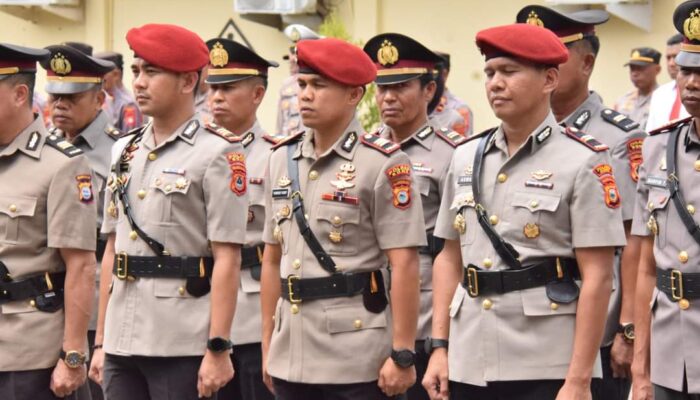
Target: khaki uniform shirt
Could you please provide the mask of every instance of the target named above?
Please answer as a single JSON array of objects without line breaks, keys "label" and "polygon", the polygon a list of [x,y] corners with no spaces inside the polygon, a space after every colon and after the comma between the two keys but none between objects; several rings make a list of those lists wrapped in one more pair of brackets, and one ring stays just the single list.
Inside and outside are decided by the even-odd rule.
[{"label": "khaki uniform shirt", "polygon": [[[88,161],[76,148],[63,141],[64,150],[59,150],[46,143],[48,136],[41,117],[37,117],[14,141],[0,151],[0,260],[5,263],[13,279],[20,280],[50,272],[65,271],[65,264],[58,250],[65,248],[94,251],[96,239],[96,205],[95,192],[92,188],[91,171]],[[28,299],[1,304],[0,312],[0,371],[15,371],[39,369],[53,367],[58,360],[63,341],[64,323],[64,309],[51,313],[38,311]]]},{"label": "khaki uniform shirt", "polygon": [[[597,140],[609,146],[613,170],[615,178],[622,202],[621,208],[623,221],[631,221],[634,209],[636,189],[638,178],[638,168],[642,161],[642,144],[647,135],[636,122],[604,106],[600,97],[596,92],[590,92],[589,97],[568,117],[563,121],[566,126],[573,127],[594,135]],[[610,300],[608,311],[608,317],[603,342],[604,346],[611,345],[618,328],[621,302],[620,277],[620,259],[616,256],[613,284],[613,293]]]},{"label": "khaki uniform shirt", "polygon": [[[441,131],[436,132],[433,128],[426,124],[419,129],[412,135],[400,143],[402,149],[409,157],[412,163],[414,175],[415,188],[420,193],[424,219],[427,233],[433,233],[449,164],[456,146],[464,139],[458,135],[458,142],[444,135],[448,134]],[[433,260],[430,254],[419,254],[421,283],[420,306],[420,313],[416,338],[421,340],[430,336],[432,325],[432,268]],[[381,137],[392,140],[391,130],[388,126],[379,131]]]},{"label": "khaki uniform shirt", "polygon": [[[652,236],[648,223],[653,213],[659,233],[654,237],[654,256],[657,268],[664,270],[679,270],[683,273],[700,273],[700,247],[687,231],[673,202],[666,184],[667,174],[666,150],[669,133],[659,133],[646,138],[643,149],[644,162],[641,168],[632,234],[642,236]],[[689,393],[700,393],[700,300],[690,300],[690,307],[685,310],[680,309],[678,302],[672,302],[664,293],[654,289],[651,305],[652,314],[651,331],[651,382],[678,391],[682,391],[685,371]],[[677,172],[681,191],[688,206],[700,207],[700,193],[697,189],[700,184],[700,173],[697,168],[700,157],[700,140],[696,129],[687,121],[680,134],[677,153]],[[693,217],[697,225],[698,219],[697,212]]]},{"label": "khaki uniform shirt", "polygon": [[[618,203],[607,206],[606,195],[602,181],[610,182],[612,175],[604,174],[600,179],[594,172],[595,168],[611,164],[608,151],[596,152],[566,134],[550,113],[518,151],[509,158],[503,129],[499,127],[486,149],[480,178],[482,195],[481,202],[489,214],[496,231],[518,251],[523,265],[529,265],[544,257],[574,257],[574,248],[625,245],[625,237]],[[450,380],[481,386],[493,381],[545,379],[564,379],[572,357],[577,302],[553,305],[546,295],[544,286],[513,292],[470,298],[462,285],[458,285],[450,307],[450,347],[448,356]],[[471,184],[472,165],[479,138],[459,147],[455,152],[449,172],[434,234],[447,239],[460,241],[463,266],[472,264],[493,270],[507,269],[478,223]],[[467,230],[462,234],[453,228],[456,213],[462,207]],[[602,374],[598,360],[593,373],[597,378]]]},{"label": "khaki uniform shirt", "polygon": [[[320,265],[305,242],[292,215],[292,198],[278,194],[288,189],[287,152],[291,151],[299,162],[300,186],[310,227],[321,244],[342,271],[353,273],[387,268],[387,260],[383,250],[426,245],[420,196],[412,188],[412,175],[409,158],[401,150],[387,154],[364,143],[361,139],[364,133],[358,122],[353,120],[335,145],[322,155],[316,156],[313,143],[313,131],[306,132],[297,149],[295,144],[283,145],[272,153],[266,183],[266,206],[268,217],[263,236],[265,243],[282,245],[280,276],[298,275],[301,279],[331,276]],[[271,376],[293,382],[328,384],[339,384],[376,381],[382,364],[390,354],[392,342],[390,305],[381,313],[370,312],[363,306],[362,294],[357,296],[305,301],[297,306],[283,299],[278,300],[267,366]],[[323,200],[333,193],[344,186],[346,200],[354,198],[358,202]]]},{"label": "khaki uniform shirt", "polygon": [[619,98],[615,104],[614,109],[628,116],[633,120],[639,123],[641,127],[646,127],[653,91],[646,95],[641,95],[636,88]]},{"label": "khaki uniform shirt", "polygon": [[280,95],[278,103],[278,110],[276,128],[276,134],[287,136],[296,133],[305,129],[301,117],[298,105],[297,93],[298,89],[297,79],[296,74],[288,77],[284,80],[280,89]]},{"label": "khaki uniform shirt", "polygon": [[[210,242],[244,244],[248,201],[246,192],[233,193],[238,182],[233,170],[239,168],[235,163],[243,157],[243,148],[239,142],[232,143],[204,128],[196,115],[180,127],[164,142],[155,146],[151,124],[147,126],[130,163],[129,180],[127,189],[135,222],[150,236],[159,241],[172,256],[211,257]],[[204,354],[209,331],[210,313],[210,293],[201,297],[193,297],[185,289],[185,278],[139,278],[133,281],[113,278],[112,292],[108,303],[105,325],[104,349],[108,354],[154,356],[188,356]],[[115,251],[135,256],[156,256],[143,240],[134,235],[115,193],[114,177],[111,177],[105,204],[105,216],[102,232],[106,234],[116,234]],[[112,166],[119,158],[122,150],[132,136],[126,136],[118,141],[112,151]]]}]

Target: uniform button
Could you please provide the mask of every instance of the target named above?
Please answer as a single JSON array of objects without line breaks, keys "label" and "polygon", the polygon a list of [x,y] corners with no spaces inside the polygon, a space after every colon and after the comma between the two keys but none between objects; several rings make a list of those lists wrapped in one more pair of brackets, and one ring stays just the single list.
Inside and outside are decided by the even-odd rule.
[{"label": "uniform button", "polygon": [[304,217],[307,221],[309,219],[309,215],[308,214],[304,214]]},{"label": "uniform button", "polygon": [[493,265],[493,261],[489,258],[484,258],[482,264],[483,262],[483,266],[488,269],[489,267],[490,269]]},{"label": "uniform button", "polygon": [[694,162],[694,168],[696,171],[700,171],[700,160],[698,160]]},{"label": "uniform button", "polygon": [[162,182],[163,181],[159,178],[158,177],[155,181],[155,185],[158,186],[160,186]]},{"label": "uniform button", "polygon": [[152,152],[150,154],[149,152],[148,159],[151,161],[155,161],[157,158],[158,157],[156,153]]},{"label": "uniform button", "polygon": [[319,173],[315,170],[311,170],[308,175],[309,179],[314,180],[318,179],[319,175]]},{"label": "uniform button", "polygon": [[496,225],[499,221],[498,217],[495,215],[491,215],[489,218],[489,220],[492,225]]},{"label": "uniform button", "polygon": [[687,208],[688,212],[692,215],[694,215],[696,210],[695,211],[695,207],[692,205],[688,205]]},{"label": "uniform button", "polygon": [[559,306],[557,303],[552,302],[550,305],[551,310],[554,311],[558,310]]},{"label": "uniform button", "polygon": [[530,207],[533,208],[533,209],[538,207],[539,205],[538,201],[534,200],[533,199],[530,203]]},{"label": "uniform button", "polygon": [[362,328],[362,321],[360,319],[356,319],[353,324],[353,325],[355,329],[359,329]]},{"label": "uniform button", "polygon": [[291,313],[294,314],[295,314],[299,313],[299,306],[297,304],[293,304],[290,309]]},{"label": "uniform button", "polygon": [[295,259],[292,264],[292,267],[295,269],[299,269],[301,266],[301,261],[299,259]]},{"label": "uniform button", "polygon": [[36,307],[36,303],[35,300],[31,300],[30,299],[29,304],[31,307]]},{"label": "uniform button", "polygon": [[138,235],[136,231],[131,231],[129,235],[129,237],[131,240],[135,240],[137,239]]},{"label": "uniform button", "polygon": [[342,224],[342,218],[338,216],[334,216],[332,219],[332,224],[336,226],[338,226]]},{"label": "uniform button", "polygon": [[15,204],[11,204],[9,207],[9,211],[14,213],[15,212],[16,212],[18,208]]},{"label": "uniform button", "polygon": [[492,308],[493,304],[491,300],[490,299],[486,299],[482,301],[482,306],[484,310],[489,310]]},{"label": "uniform button", "polygon": [[178,288],[178,292],[180,296],[184,296],[185,292],[185,288],[181,286],[181,287]]},{"label": "uniform button", "polygon": [[172,190],[172,186],[170,185],[166,185],[164,188],[166,192],[170,192]]},{"label": "uniform button", "polygon": [[506,174],[502,173],[497,176],[498,183],[504,183],[507,179],[508,178]]},{"label": "uniform button", "polygon": [[285,205],[285,206],[281,208],[278,212],[279,216],[282,217],[287,217],[290,215],[291,211],[289,207]]},{"label": "uniform button", "polygon": [[651,210],[653,209],[654,205],[654,203],[650,201],[647,206],[648,209]]},{"label": "uniform button", "polygon": [[681,299],[678,303],[681,310],[686,310],[690,307],[690,303],[687,299],[683,298],[685,299]]},{"label": "uniform button", "polygon": [[687,263],[689,256],[687,252],[685,251],[680,251],[678,255],[678,260],[682,263]]},{"label": "uniform button", "polygon": [[143,189],[142,189],[137,192],[137,197],[138,195],[139,199],[144,199],[146,196],[146,191]]}]

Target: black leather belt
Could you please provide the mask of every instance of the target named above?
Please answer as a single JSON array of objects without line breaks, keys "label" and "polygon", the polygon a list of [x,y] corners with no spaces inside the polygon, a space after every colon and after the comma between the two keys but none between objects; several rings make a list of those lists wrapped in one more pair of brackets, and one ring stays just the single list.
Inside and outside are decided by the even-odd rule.
[{"label": "black leather belt", "polygon": [[431,232],[426,235],[427,242],[427,246],[423,246],[419,248],[419,254],[426,254],[431,256],[434,258],[441,252],[444,246],[444,239],[435,237]]},{"label": "black leather belt", "polygon": [[472,265],[464,269],[464,277],[462,284],[467,291],[470,297],[496,293],[500,294],[537,287],[544,286],[551,282],[567,278],[581,279],[576,260],[571,258],[552,258],[537,264],[519,269],[513,269],[497,271],[487,271]]},{"label": "black leather belt", "polygon": [[204,257],[148,256],[132,256],[125,253],[120,253],[115,255],[113,273],[120,279],[125,279],[128,277],[149,277],[174,278],[211,277],[213,269],[214,261],[212,257]]},{"label": "black leather belt", "polygon": [[17,281],[0,281],[0,304],[20,300],[33,299],[49,292],[59,292],[64,288],[65,276],[65,272],[54,272],[32,277]]},{"label": "black leather belt", "polygon": [[656,274],[656,287],[668,297],[672,301],[677,302],[683,299],[695,299],[700,298],[700,273],[685,273],[678,270],[664,270],[657,267]]},{"label": "black leather belt", "polygon": [[[286,278],[281,278],[281,297],[293,303],[299,303],[304,300],[311,300],[328,298],[347,297],[357,295],[363,292],[370,282],[372,273],[373,272],[350,273],[339,273],[323,278],[314,278],[302,279],[296,275],[290,275]],[[380,273],[378,279],[382,279]]]},{"label": "black leather belt", "polygon": [[241,259],[242,257],[241,265],[241,269],[249,268],[261,265],[264,246],[262,245],[259,245],[251,247],[246,247],[242,248],[241,253]]}]

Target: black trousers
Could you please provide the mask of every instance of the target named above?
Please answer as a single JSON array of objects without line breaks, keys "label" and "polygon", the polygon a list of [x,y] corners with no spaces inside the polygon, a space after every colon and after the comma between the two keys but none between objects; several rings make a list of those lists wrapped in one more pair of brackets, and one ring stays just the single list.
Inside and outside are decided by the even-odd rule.
[{"label": "black trousers", "polygon": [[591,384],[592,396],[593,400],[627,400],[630,392],[631,382],[629,379],[619,378],[614,378],[610,360],[611,362],[611,346],[601,348],[601,358],[603,375],[603,379],[594,379]]},{"label": "black trousers", "polygon": [[[0,399],[5,400],[55,400],[60,398],[55,396],[50,389],[51,376],[54,368],[36,370],[0,372]],[[72,394],[63,398],[67,400],[79,400],[90,399],[90,393],[87,385],[83,385]]]},{"label": "black trousers", "polygon": [[289,382],[284,380],[273,378],[273,383],[275,390],[277,400],[381,400],[392,399],[382,393],[378,386],[376,381],[372,382],[348,384],[310,384]]},{"label": "black trousers", "polygon": [[[197,384],[199,368],[202,360],[202,356],[182,357],[151,357],[133,356],[129,357],[105,354],[103,390],[105,397],[110,400],[198,400]],[[217,399],[216,394],[209,399]]]},{"label": "black trousers", "polygon": [[218,400],[273,400],[274,396],[269,391],[263,382],[262,377],[262,356],[260,343],[233,346],[232,360],[235,372],[234,378],[225,386],[218,391]]},{"label": "black trousers", "polygon": [[420,340],[415,342],[415,350],[416,354],[415,365],[417,377],[416,382],[407,392],[404,398],[407,400],[429,400],[429,397],[425,389],[423,388],[422,383],[427,367],[429,361],[430,355],[425,352],[424,346],[425,340]]},{"label": "black trousers", "polygon": [[529,381],[511,381],[489,382],[486,387],[477,386],[450,381],[450,399],[457,400],[554,400],[563,384],[564,380],[531,380]]}]

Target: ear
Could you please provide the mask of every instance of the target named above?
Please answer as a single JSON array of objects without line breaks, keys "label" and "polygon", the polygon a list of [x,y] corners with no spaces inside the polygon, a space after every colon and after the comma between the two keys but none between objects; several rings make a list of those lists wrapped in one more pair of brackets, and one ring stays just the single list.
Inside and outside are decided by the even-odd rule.
[{"label": "ear", "polygon": [[181,92],[184,94],[192,94],[199,84],[199,79],[198,81],[199,74],[195,71],[191,72],[181,73],[182,85]]},{"label": "ear", "polygon": [[253,95],[253,102],[256,106],[260,105],[264,98],[266,91],[265,86],[261,83],[259,83],[254,86]]},{"label": "ear", "polygon": [[13,89],[13,98],[15,105],[19,108],[24,105],[30,104],[31,97],[32,95],[29,90],[28,86],[24,84],[16,84]]},{"label": "ear", "polygon": [[551,94],[555,90],[558,85],[559,79],[559,69],[552,67],[546,69],[544,73],[544,83],[543,92],[546,94]]},{"label": "ear", "polygon": [[96,95],[96,99],[98,106],[98,108],[101,108],[104,103],[105,99],[106,99],[106,95],[104,90],[100,90]]},{"label": "ear", "polygon": [[596,58],[594,54],[589,52],[584,55],[583,60],[582,67],[582,71],[587,77],[591,77],[595,64]]},{"label": "ear", "polygon": [[364,95],[365,91],[365,87],[363,86],[358,86],[356,87],[352,87],[348,89],[349,91],[349,95],[348,102],[356,106],[362,99]]},{"label": "ear", "polygon": [[436,92],[437,88],[437,84],[435,81],[431,81],[422,89],[423,93],[423,98],[426,103],[430,103],[430,102],[433,98]]}]

